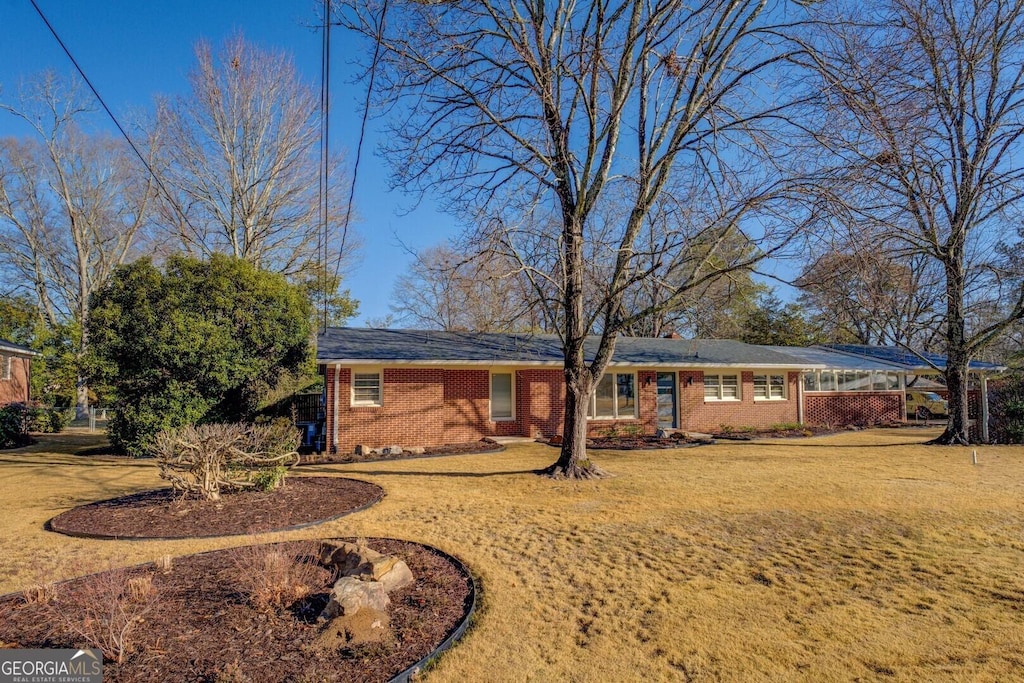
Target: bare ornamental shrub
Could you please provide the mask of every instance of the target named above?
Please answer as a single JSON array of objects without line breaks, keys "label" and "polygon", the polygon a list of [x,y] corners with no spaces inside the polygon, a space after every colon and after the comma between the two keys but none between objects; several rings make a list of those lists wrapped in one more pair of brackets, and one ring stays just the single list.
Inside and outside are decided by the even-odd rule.
[{"label": "bare ornamental shrub", "polygon": [[45,603],[54,621],[62,625],[69,635],[80,637],[90,647],[100,649],[105,659],[121,663],[135,648],[134,632],[145,620],[145,615],[155,608],[159,600],[159,592],[153,583],[151,574],[133,575],[124,569],[115,569],[96,574],[86,578],[72,590],[68,590],[59,600]]},{"label": "bare ornamental shrub", "polygon": [[189,426],[159,433],[155,439],[154,452],[159,464],[161,478],[168,480],[176,491],[210,500],[219,500],[222,493],[250,489],[271,490],[281,485],[288,470],[299,462],[297,450],[300,440],[299,432],[289,420],[277,420],[268,424],[255,425],[242,423]]},{"label": "bare ornamental shrub", "polygon": [[326,571],[318,562],[319,542],[305,542],[297,546],[283,546],[276,544],[258,544],[240,547],[231,551],[232,567],[229,571],[231,579],[252,606],[259,610],[270,611],[281,611],[308,596],[325,583]]}]

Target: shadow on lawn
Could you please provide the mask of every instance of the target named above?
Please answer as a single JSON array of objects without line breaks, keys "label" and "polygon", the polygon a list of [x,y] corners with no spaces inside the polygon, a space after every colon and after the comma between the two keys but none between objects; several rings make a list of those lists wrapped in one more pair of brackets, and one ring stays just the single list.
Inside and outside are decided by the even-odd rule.
[{"label": "shadow on lawn", "polygon": [[344,470],[344,474],[359,474],[377,476],[434,476],[460,478],[480,478],[526,474],[535,474],[538,470],[534,468],[521,470],[490,472],[446,472],[412,471],[368,470]]}]

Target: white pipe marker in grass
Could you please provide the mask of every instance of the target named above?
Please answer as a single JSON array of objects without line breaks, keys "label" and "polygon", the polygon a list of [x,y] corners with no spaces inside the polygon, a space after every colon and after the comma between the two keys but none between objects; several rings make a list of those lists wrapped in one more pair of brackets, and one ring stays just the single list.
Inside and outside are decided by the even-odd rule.
[{"label": "white pipe marker in grass", "polygon": [[976,450],[972,450],[972,461],[974,465],[978,465],[977,452]]}]

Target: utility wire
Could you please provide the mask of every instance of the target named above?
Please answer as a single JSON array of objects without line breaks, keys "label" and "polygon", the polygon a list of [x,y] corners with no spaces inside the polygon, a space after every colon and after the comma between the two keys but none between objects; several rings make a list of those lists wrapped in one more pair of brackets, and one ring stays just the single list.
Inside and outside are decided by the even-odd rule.
[{"label": "utility wire", "polygon": [[330,86],[330,60],[331,0],[323,0],[323,23],[321,67],[320,107],[319,212],[319,242],[318,257],[320,265],[321,293],[322,298],[323,330],[326,331],[329,322],[328,301],[328,232],[329,200],[329,108]]},{"label": "utility wire", "polygon": [[133,141],[101,96],[98,91],[58,34],[35,0],[28,0],[35,10],[100,104],[158,186],[164,194],[172,207],[193,232],[198,232],[188,219],[154,170],[138,149]]},{"label": "utility wire", "polygon": [[[357,145],[352,178],[342,229],[342,247],[347,239],[352,212],[356,185],[374,85],[376,73],[380,59],[381,45],[388,4],[388,0],[384,0],[375,38],[374,52],[371,64],[368,84],[363,106],[363,112]],[[340,272],[343,253],[340,249],[334,270],[334,277],[337,278]]]}]

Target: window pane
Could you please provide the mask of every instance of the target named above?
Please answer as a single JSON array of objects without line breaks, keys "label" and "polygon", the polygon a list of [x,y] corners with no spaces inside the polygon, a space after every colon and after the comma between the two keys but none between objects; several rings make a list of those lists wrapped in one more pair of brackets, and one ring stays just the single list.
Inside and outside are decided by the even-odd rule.
[{"label": "window pane", "polygon": [[804,387],[806,391],[818,391],[820,390],[818,378],[818,373],[804,373]]},{"label": "window pane", "polygon": [[369,403],[380,404],[380,374],[376,373],[353,373],[353,401],[359,403]]},{"label": "window pane", "polygon": [[617,377],[617,417],[635,417],[634,375],[630,374],[619,374]]},{"label": "window pane", "polygon": [[886,388],[889,390],[898,390],[900,382],[899,373],[886,373]]},{"label": "window pane", "polygon": [[820,376],[820,391],[836,391],[836,385],[835,374],[831,371],[823,371]]},{"label": "window pane", "polygon": [[770,377],[770,391],[769,393],[771,398],[785,398],[785,377],[781,375],[774,375]]},{"label": "window pane", "polygon": [[496,373],[491,375],[491,419],[509,419],[513,417],[512,384],[512,373]]},{"label": "window pane", "polygon": [[735,375],[721,375],[722,393],[722,398],[731,398],[729,399],[739,398],[739,386],[738,377]]},{"label": "window pane", "polygon": [[754,398],[769,398],[768,385],[768,376],[764,375],[754,375]]},{"label": "window pane", "polygon": [[704,374],[704,391],[705,399],[716,399],[720,397],[719,386],[719,375],[710,375]]},{"label": "window pane", "polygon": [[595,393],[595,399],[596,409],[595,416],[601,418],[614,418],[615,389],[613,374],[607,374],[602,377],[597,386]]}]

